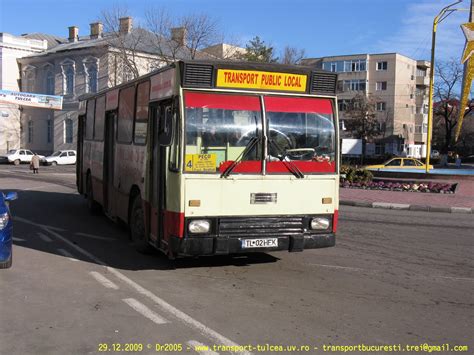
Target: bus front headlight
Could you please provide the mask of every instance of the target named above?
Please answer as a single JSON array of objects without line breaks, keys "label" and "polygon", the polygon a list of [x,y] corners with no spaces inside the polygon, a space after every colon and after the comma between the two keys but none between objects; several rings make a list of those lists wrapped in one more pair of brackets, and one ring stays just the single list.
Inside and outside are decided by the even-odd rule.
[{"label": "bus front headlight", "polygon": [[189,233],[194,234],[201,234],[208,233],[210,229],[210,221],[206,220],[194,220],[189,223],[188,228]]},{"label": "bus front headlight", "polygon": [[312,219],[310,225],[311,229],[316,230],[325,230],[329,228],[330,224],[330,223],[329,219],[322,217],[316,217]]}]

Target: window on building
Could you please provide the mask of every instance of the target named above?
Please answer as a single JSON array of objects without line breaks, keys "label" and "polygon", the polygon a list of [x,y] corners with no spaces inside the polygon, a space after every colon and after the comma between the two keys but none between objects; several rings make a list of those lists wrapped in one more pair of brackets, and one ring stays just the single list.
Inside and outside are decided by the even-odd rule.
[{"label": "window on building", "polygon": [[423,123],[422,127],[423,125],[423,132],[421,132],[425,134],[428,133],[428,124],[424,123]]},{"label": "window on building", "polygon": [[387,61],[381,61],[376,63],[376,70],[379,71],[383,71],[387,70],[388,66]]},{"label": "window on building", "polygon": [[365,91],[366,87],[366,83],[365,80],[344,80],[343,83],[343,91]]},{"label": "window on building", "polygon": [[96,93],[98,90],[98,71],[97,66],[95,63],[91,63],[86,66],[86,91],[90,93]]},{"label": "window on building", "polygon": [[332,72],[336,72],[337,70],[337,63],[330,63],[330,71]]},{"label": "window on building", "polygon": [[135,94],[135,86],[130,86],[132,87],[125,88],[120,91],[119,98],[120,106],[119,104],[118,120],[118,124],[117,141],[121,143],[130,143],[132,142],[134,114]]},{"label": "window on building", "polygon": [[33,71],[34,70],[28,70],[27,72],[26,70],[25,77],[26,81],[25,82],[25,91],[30,92],[34,92],[34,89],[35,75]]},{"label": "window on building", "polygon": [[341,99],[339,100],[338,101],[338,110],[341,111],[346,111],[348,108],[350,104],[350,100],[345,99]]},{"label": "window on building", "polygon": [[50,95],[54,95],[55,93],[55,80],[53,72],[50,70],[49,69],[46,73],[46,94]]},{"label": "window on building", "polygon": [[376,91],[383,91],[387,90],[387,82],[385,81],[379,81],[381,82],[376,82]]},{"label": "window on building", "polygon": [[423,77],[427,76],[426,75],[426,69],[418,68],[417,68],[416,72],[416,76]]},{"label": "window on building", "polygon": [[377,101],[376,106],[377,111],[386,111],[386,102],[378,102]]},{"label": "window on building", "polygon": [[64,67],[64,86],[63,91],[65,95],[73,95],[74,93],[74,77],[75,73],[74,72],[74,68],[72,65],[68,65]]},{"label": "window on building", "polygon": [[53,130],[52,120],[50,119],[48,119],[47,122],[47,143],[51,143],[52,142]]},{"label": "window on building", "polygon": [[73,143],[73,123],[72,119],[68,119],[70,118],[64,120],[64,143]]},{"label": "window on building", "polygon": [[417,134],[421,134],[422,132],[422,125],[415,125],[415,133]]},{"label": "window on building", "polygon": [[341,131],[345,131],[346,129],[344,120],[340,120],[339,123],[339,128]]},{"label": "window on building", "polygon": [[31,120],[29,121],[28,122],[28,134],[27,139],[28,143],[32,143],[33,142],[34,126],[33,121]]}]

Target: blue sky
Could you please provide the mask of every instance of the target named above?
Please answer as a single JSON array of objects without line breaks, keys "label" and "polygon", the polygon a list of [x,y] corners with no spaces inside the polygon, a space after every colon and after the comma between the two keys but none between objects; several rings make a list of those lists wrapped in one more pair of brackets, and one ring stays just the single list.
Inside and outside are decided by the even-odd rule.
[{"label": "blue sky", "polygon": [[[152,6],[165,8],[174,15],[198,13],[208,14],[217,20],[227,41],[243,45],[250,39],[257,35],[267,43],[272,45],[277,49],[277,53],[287,45],[305,49],[306,57],[313,57],[344,54],[367,53],[398,52],[416,59],[429,59],[431,43],[431,28],[433,19],[440,9],[454,1],[438,0],[356,0],[173,0],[124,0],[120,1],[98,0],[20,0],[0,0],[0,32],[6,32],[18,35],[23,33],[42,32],[67,37],[67,27],[73,25],[79,26],[81,36],[89,33],[89,24],[99,18],[101,11],[115,4],[126,7],[137,22],[144,18],[146,9]],[[455,12],[439,25],[437,41],[437,58],[443,60],[451,58],[460,58],[465,40],[459,25],[468,21],[468,12]],[[456,7],[469,7],[469,0],[465,0]]]}]

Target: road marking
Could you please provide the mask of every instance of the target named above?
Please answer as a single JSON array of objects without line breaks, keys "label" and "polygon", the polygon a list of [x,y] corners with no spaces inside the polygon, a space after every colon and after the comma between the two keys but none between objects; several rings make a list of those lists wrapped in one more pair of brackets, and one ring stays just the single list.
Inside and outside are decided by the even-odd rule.
[{"label": "road marking", "polygon": [[204,344],[194,340],[191,340],[187,342],[187,344],[191,349],[200,354],[207,355],[218,355],[220,354],[211,350],[199,350],[201,349],[210,348]]},{"label": "road marking", "polygon": [[113,239],[111,238],[99,236],[91,234],[85,233],[75,233],[76,235],[85,237],[100,240],[109,241],[113,241]]},{"label": "road marking", "polygon": [[53,240],[51,238],[44,234],[40,232],[37,233],[37,234],[39,238],[43,240],[45,242],[51,243]]},{"label": "road marking", "polygon": [[92,276],[100,283],[105,287],[117,290],[120,288],[117,285],[98,272],[93,271],[89,273]]},{"label": "road marking", "polygon": [[[58,233],[50,230],[46,227],[42,227],[51,234],[65,243],[69,246],[96,263],[106,267],[108,271],[114,274],[118,278],[133,288],[139,293],[147,297],[163,308],[164,311],[177,318],[188,326],[200,332],[201,334],[215,343],[225,345],[238,347],[238,345],[222,335],[208,327],[171,305],[148,290],[139,285],[112,267],[106,265],[106,263],[62,236]],[[250,352],[245,351],[237,353],[248,355],[253,354]],[[30,221],[23,219],[26,223]]]},{"label": "road marking", "polygon": [[136,311],[141,314],[145,317],[151,320],[157,324],[164,324],[169,323],[168,321],[157,314],[151,310],[146,306],[140,302],[133,298],[122,299],[126,303]]},{"label": "road marking", "polygon": [[57,250],[58,252],[72,261],[78,261],[73,255],[66,250],[64,249],[58,248]]},{"label": "road marking", "polygon": [[34,225],[32,226],[40,227],[45,229],[49,232],[51,232],[51,230],[60,231],[64,231],[66,230],[58,227],[56,227],[47,225],[36,223],[20,217],[16,216],[14,216],[13,219],[14,220],[27,224]]},{"label": "road marking", "polygon": [[474,278],[468,278],[458,277],[442,276],[435,276],[436,278],[451,279],[449,280],[460,281],[469,281],[474,282]]},{"label": "road marking", "polygon": [[318,264],[314,263],[308,263],[307,265],[313,266],[324,267],[328,268],[341,269],[357,271],[365,271],[365,269],[352,267],[339,266],[335,265]]},{"label": "road marking", "polygon": [[43,188],[50,187],[52,186],[50,185],[40,185],[42,186],[38,186],[25,189],[19,190],[19,192],[26,191],[35,190],[39,190]]}]

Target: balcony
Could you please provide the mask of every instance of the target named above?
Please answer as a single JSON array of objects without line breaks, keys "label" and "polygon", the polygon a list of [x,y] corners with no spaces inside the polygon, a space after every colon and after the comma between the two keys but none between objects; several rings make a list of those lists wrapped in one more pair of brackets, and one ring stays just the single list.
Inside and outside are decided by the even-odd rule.
[{"label": "balcony", "polygon": [[417,76],[416,79],[416,85],[423,86],[429,86],[429,77],[427,76]]}]

